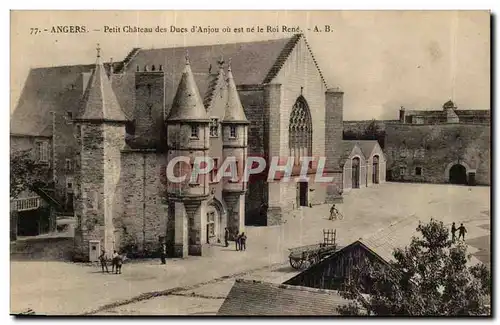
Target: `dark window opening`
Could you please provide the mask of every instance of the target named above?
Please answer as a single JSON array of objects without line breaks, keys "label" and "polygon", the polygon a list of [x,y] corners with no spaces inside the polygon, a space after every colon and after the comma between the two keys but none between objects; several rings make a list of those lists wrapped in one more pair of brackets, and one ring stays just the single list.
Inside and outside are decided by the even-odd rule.
[{"label": "dark window opening", "polygon": [[421,176],[422,174],[422,168],[420,167],[416,167],[415,170],[415,175],[417,176]]}]

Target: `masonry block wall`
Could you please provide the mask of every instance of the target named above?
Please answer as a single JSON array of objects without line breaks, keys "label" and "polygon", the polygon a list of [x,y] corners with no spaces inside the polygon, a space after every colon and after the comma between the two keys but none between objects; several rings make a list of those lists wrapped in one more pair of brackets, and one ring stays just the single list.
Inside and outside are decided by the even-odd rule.
[{"label": "masonry block wall", "polygon": [[[490,127],[486,125],[458,124],[434,125],[417,125],[395,124],[386,127],[386,150],[388,179],[395,181],[404,181],[438,183],[445,183],[449,181],[446,174],[446,169],[449,164],[463,161],[472,169],[476,169],[476,183],[482,185],[490,185]],[[421,167],[421,175],[416,175],[416,167]],[[402,176],[400,167],[406,168],[406,172]]]},{"label": "masonry block wall", "polygon": [[101,124],[79,124],[81,132],[78,136],[79,147],[78,158],[79,156],[78,166],[79,172],[76,180],[78,191],[76,198],[75,211],[77,218],[77,227],[75,231],[75,249],[84,256],[88,258],[89,252],[89,240],[101,240],[101,248],[105,247],[104,237],[105,233],[105,221],[104,182],[104,126]]},{"label": "masonry block wall", "polygon": [[[248,142],[247,153],[248,157],[265,157],[266,153],[266,142],[268,135],[268,120],[266,120],[265,103],[264,101],[265,97],[264,91],[262,87],[243,87],[238,87],[238,92],[247,118],[250,123],[248,126]],[[247,188],[245,204],[245,223],[249,225],[265,225],[265,221],[260,219],[260,207],[263,202],[268,203],[264,193],[267,191],[267,186],[261,177],[252,176],[249,180]]]},{"label": "masonry block wall", "polygon": [[[269,106],[269,128],[270,136],[269,140],[270,156],[286,157],[290,156],[289,139],[289,131],[290,115],[298,97],[303,96],[307,102],[311,115],[313,129],[312,136],[312,156],[317,157],[325,156],[325,122],[327,118],[325,111],[325,96],[326,88],[321,75],[316,66],[315,61],[303,37],[290,54],[277,76],[273,79],[272,83],[280,85],[279,90],[270,94],[269,102],[274,104]],[[269,206],[286,211],[297,205],[297,182],[281,183],[269,184],[270,198]],[[339,140],[341,140],[341,123]]]},{"label": "masonry block wall", "polygon": [[158,249],[160,236],[167,237],[168,212],[168,208],[163,198],[165,194],[165,187],[162,181],[161,172],[165,164],[164,157],[156,152],[140,151],[122,151],[122,171],[120,177],[120,186],[123,194],[122,197],[123,211],[121,215],[115,215],[115,220],[114,222],[117,233],[115,239],[119,248],[135,245],[138,250],[145,250],[150,252]]},{"label": "masonry block wall", "polygon": [[313,133],[312,137],[313,143],[312,147],[313,151],[312,156],[320,156],[324,155],[325,149],[325,92],[326,90],[325,85],[304,39],[302,37],[289,56],[285,63],[276,77],[271,83],[283,84],[280,98],[279,115],[280,124],[279,135],[280,156],[285,157],[289,156],[289,127],[290,115],[298,97],[302,95],[306,100],[311,114],[313,129]]},{"label": "masonry block wall", "polygon": [[154,147],[163,143],[164,135],[163,115],[165,90],[164,87],[164,71],[142,71],[135,73],[135,110],[134,114],[135,126],[135,134],[140,146]]},{"label": "masonry block wall", "polygon": [[343,188],[346,192],[353,188],[352,167],[354,158],[359,158],[359,188],[367,187],[367,169],[366,160],[361,150],[356,146],[351,154],[345,162],[343,169]]}]

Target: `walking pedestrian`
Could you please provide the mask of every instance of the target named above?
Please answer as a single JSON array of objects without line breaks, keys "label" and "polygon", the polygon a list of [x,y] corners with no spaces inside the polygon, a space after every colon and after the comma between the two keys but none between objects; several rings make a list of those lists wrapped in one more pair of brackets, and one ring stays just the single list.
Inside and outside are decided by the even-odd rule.
[{"label": "walking pedestrian", "polygon": [[465,227],[464,227],[462,222],[459,228],[458,229],[459,233],[458,240],[459,238],[459,241],[461,236],[464,241],[465,239],[465,233],[467,233],[467,231]]},{"label": "walking pedestrian", "polygon": [[104,273],[106,270],[106,273],[110,273],[109,272],[107,264],[107,261],[105,253],[105,250],[102,250],[100,257],[99,255],[99,260],[101,264],[102,272]]},{"label": "walking pedestrian", "polygon": [[452,242],[455,242],[456,238],[456,233],[457,229],[454,221],[452,224],[451,230],[452,236]]},{"label": "walking pedestrian", "polygon": [[247,237],[244,232],[243,232],[240,237],[240,250],[245,251],[246,249],[246,241]]},{"label": "walking pedestrian", "polygon": [[167,252],[166,243],[163,242],[161,246],[161,254],[160,252],[161,260],[161,264],[165,265],[166,263],[166,258]]},{"label": "walking pedestrian", "polygon": [[226,226],[224,236],[225,243],[225,247],[228,247],[229,245],[229,231]]}]

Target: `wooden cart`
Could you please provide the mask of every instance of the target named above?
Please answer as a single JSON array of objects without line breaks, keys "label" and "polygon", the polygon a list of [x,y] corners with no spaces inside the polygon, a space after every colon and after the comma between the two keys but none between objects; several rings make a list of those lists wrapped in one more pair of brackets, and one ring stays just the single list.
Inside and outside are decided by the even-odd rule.
[{"label": "wooden cart", "polygon": [[336,230],[323,230],[324,235],[324,239],[323,243],[308,245],[290,249],[289,260],[291,266],[295,269],[307,268],[313,265],[318,263],[322,260],[336,252],[337,246],[335,242],[336,236]]}]

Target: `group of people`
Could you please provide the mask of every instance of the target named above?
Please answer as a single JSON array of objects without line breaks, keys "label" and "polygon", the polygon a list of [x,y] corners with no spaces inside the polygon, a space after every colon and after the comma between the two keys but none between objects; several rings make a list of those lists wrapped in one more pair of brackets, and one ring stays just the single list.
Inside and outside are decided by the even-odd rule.
[{"label": "group of people", "polygon": [[454,221],[452,224],[451,230],[452,238],[452,242],[455,242],[456,238],[456,232],[459,232],[458,239],[459,241],[461,237],[464,241],[465,239],[465,233],[467,233],[467,231],[462,222],[460,226],[457,229]]},{"label": "group of people", "polygon": [[[121,253],[120,255],[116,250],[113,253],[111,260],[112,264],[112,269],[111,273],[120,274],[122,274],[121,273],[124,257]],[[99,260],[101,264],[102,272],[105,273],[103,272],[109,273],[107,262],[108,262],[108,258],[107,258],[105,250],[102,250],[100,257],[99,255]]]},{"label": "group of people", "polygon": [[[246,249],[246,243],[247,237],[244,232],[240,233],[237,233],[235,237],[236,252],[237,251],[245,251]],[[229,245],[229,232],[228,228],[225,228],[224,241],[225,239],[225,247],[228,247]]]}]

